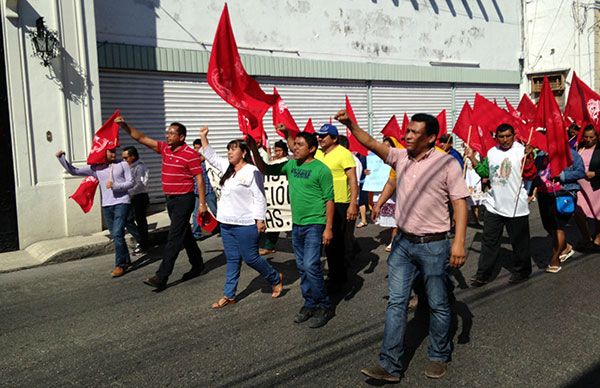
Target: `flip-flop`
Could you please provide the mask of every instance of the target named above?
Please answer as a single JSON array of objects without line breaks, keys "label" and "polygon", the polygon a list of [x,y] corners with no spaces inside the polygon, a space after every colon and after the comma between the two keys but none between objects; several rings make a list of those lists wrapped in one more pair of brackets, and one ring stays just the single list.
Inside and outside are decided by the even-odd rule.
[{"label": "flip-flop", "polygon": [[232,299],[224,296],[221,298],[216,302],[211,305],[212,309],[219,309],[231,304],[235,304],[236,303],[235,299]]},{"label": "flip-flop", "polygon": [[566,253],[559,256],[559,261],[562,263],[568,260],[574,253],[574,249],[571,249],[570,251]]},{"label": "flip-flop", "polygon": [[356,228],[361,228],[367,225],[365,224],[367,223],[363,223],[362,221],[360,222],[356,225]]},{"label": "flip-flop", "polygon": [[546,267],[545,272],[550,273],[558,273],[563,268],[560,266],[552,266],[550,265]]}]

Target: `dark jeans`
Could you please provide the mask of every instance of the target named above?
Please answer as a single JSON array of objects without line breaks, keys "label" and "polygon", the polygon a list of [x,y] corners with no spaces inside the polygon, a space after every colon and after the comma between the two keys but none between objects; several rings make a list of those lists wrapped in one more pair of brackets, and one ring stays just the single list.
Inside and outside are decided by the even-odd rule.
[{"label": "dark jeans", "polygon": [[505,225],[512,246],[514,258],[513,268],[512,272],[528,277],[532,271],[530,247],[530,236],[528,216],[514,217],[515,218],[501,216],[486,210],[484,218],[482,248],[479,260],[476,276],[487,281],[492,274],[498,258],[503,230]]},{"label": "dark jeans", "polygon": [[331,282],[338,283],[345,283],[347,280],[347,271],[346,267],[348,263],[352,261],[354,257],[354,229],[356,220],[348,221],[346,215],[349,205],[348,203],[335,203],[333,225],[332,224],[333,238],[328,246],[325,247],[329,272],[328,276]]},{"label": "dark jeans", "polygon": [[280,232],[269,232],[265,233],[265,238],[264,249],[273,250],[274,250],[278,241]]},{"label": "dark jeans", "polygon": [[324,284],[322,265],[320,260],[321,256],[322,235],[324,229],[324,225],[316,224],[303,226],[294,224],[292,231],[292,242],[297,266],[300,276],[300,288],[305,301],[304,306],[310,309],[321,308],[330,310],[332,306]]},{"label": "dark jeans", "polygon": [[104,216],[105,221],[115,244],[115,266],[125,268],[130,261],[130,257],[127,245],[125,244],[124,233],[125,227],[130,205],[128,204],[119,204],[115,205],[102,207],[102,211]]},{"label": "dark jeans", "polygon": [[167,196],[166,202],[168,214],[171,222],[169,229],[167,242],[164,249],[163,259],[157,272],[156,275],[161,281],[166,282],[173,270],[178,255],[182,248],[185,248],[190,263],[193,269],[201,269],[203,262],[201,252],[192,234],[189,220],[194,208],[195,198],[194,193],[183,194],[185,195],[171,196]]},{"label": "dark jeans", "polygon": [[[145,251],[149,248],[148,236],[147,210],[149,203],[149,197],[147,193],[140,193],[131,197],[131,206],[127,224],[127,228],[139,244],[141,249]],[[137,230],[137,235],[131,230],[135,230],[132,227],[134,224]]]}]

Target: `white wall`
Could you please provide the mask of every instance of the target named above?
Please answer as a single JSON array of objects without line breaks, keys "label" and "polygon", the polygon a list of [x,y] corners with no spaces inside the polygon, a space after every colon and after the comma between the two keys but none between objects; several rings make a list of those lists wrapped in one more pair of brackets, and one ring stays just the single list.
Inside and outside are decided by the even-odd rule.
[{"label": "white wall", "polygon": [[[522,0],[525,4],[524,9],[525,27],[525,73],[536,73],[560,68],[574,70],[583,81],[594,87],[595,62],[594,58],[595,34],[593,26],[595,22],[594,12],[592,8],[593,0],[571,0],[567,1],[545,0]],[[523,87],[527,92],[530,88],[525,78]],[[571,75],[569,73],[568,82],[570,82]]]},{"label": "white wall", "polygon": [[[486,69],[518,70],[518,58],[520,50],[520,0],[481,0],[475,1],[453,0],[364,0],[360,1],[338,0],[290,0],[286,1],[268,0],[230,0],[228,3],[232,24],[239,47],[276,50],[272,53],[260,50],[239,50],[264,55],[291,56],[303,58],[420,65],[429,66],[429,61],[458,61],[480,63],[480,67]],[[98,42],[124,43],[138,45],[209,50],[225,0],[94,0]],[[292,51],[287,54],[277,50]]]},{"label": "white wall", "polygon": [[[17,16],[7,18],[7,9],[2,1],[2,25],[4,40],[14,167],[15,171],[17,205],[20,249],[24,248],[37,241],[98,231],[101,227],[98,198],[93,211],[85,215],[75,203],[67,198],[75,189],[81,179],[67,178],[55,156],[57,149],[64,149],[74,163],[85,161],[94,130],[101,122],[99,101],[93,3],[85,0],[62,0],[58,2],[43,0],[17,1]],[[26,32],[33,29],[38,16],[43,16],[49,29],[57,32],[62,47],[59,57],[52,60],[51,65],[45,68],[33,54],[33,46]],[[49,131],[51,139],[46,136]]]}]

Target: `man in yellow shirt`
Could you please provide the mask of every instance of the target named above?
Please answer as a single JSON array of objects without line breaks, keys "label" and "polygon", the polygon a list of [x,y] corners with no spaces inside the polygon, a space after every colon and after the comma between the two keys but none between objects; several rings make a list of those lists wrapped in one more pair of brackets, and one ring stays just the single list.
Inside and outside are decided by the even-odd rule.
[{"label": "man in yellow shirt", "polygon": [[356,175],[356,167],[354,159],[350,151],[337,144],[339,132],[333,124],[324,124],[317,133],[322,152],[318,152],[315,157],[327,165],[332,172],[333,178],[335,210],[333,222],[333,238],[329,245],[325,247],[329,271],[328,275],[329,279],[328,287],[332,292],[341,289],[347,280],[346,264],[353,260],[354,250],[354,229],[358,211],[357,201],[358,197],[358,185]]}]

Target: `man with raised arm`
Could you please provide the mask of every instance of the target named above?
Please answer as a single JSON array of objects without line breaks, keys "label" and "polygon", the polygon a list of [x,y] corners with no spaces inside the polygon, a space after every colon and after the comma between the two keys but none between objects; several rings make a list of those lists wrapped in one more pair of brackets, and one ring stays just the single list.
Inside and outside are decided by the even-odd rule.
[{"label": "man with raised arm", "polygon": [[168,235],[168,239],[164,249],[163,258],[155,276],[145,279],[144,283],[159,290],[166,288],[168,278],[172,272],[180,250],[185,247],[192,269],[183,275],[182,279],[187,280],[200,275],[204,268],[201,252],[193,236],[189,222],[195,204],[194,187],[194,178],[197,182],[199,203],[199,213],[204,214],[207,210],[205,196],[205,188],[199,156],[194,150],[185,143],[186,128],[183,124],[176,122],[170,124],[166,131],[166,142],[154,140],[127,123],[123,117],[119,116],[115,120],[133,139],[158,153],[162,156],[162,185],[166,200],[167,209],[171,222]]},{"label": "man with raised arm", "polygon": [[[407,309],[413,281],[418,272],[424,280],[431,315],[429,328],[430,342],[428,349],[429,362],[425,370],[425,375],[430,378],[441,378],[446,374],[447,364],[451,358],[452,347],[450,335],[451,321],[451,311],[449,293],[449,265],[458,268],[464,264],[467,215],[466,199],[469,194],[459,166],[450,155],[435,151],[434,147],[439,130],[439,125],[435,117],[427,114],[415,114],[410,121],[405,135],[406,149],[393,148],[374,139],[351,120],[344,109],[335,114],[337,120],[348,127],[355,138],[396,170],[396,204],[395,217],[399,232],[394,239],[388,261],[388,282],[389,296],[385,319],[384,336],[377,365],[361,369],[362,373],[374,379],[395,382],[400,380],[406,367],[402,362],[404,347],[403,341],[407,322]],[[455,237],[452,244],[449,239],[450,220],[447,202],[451,202],[455,212]]]}]

